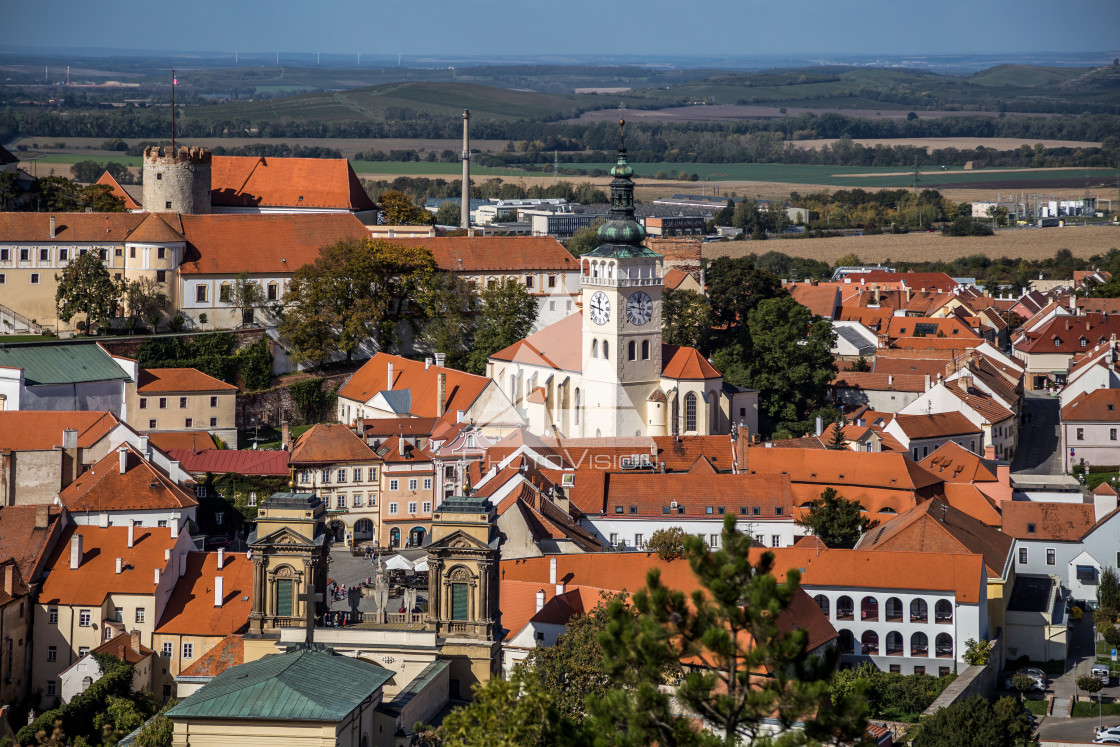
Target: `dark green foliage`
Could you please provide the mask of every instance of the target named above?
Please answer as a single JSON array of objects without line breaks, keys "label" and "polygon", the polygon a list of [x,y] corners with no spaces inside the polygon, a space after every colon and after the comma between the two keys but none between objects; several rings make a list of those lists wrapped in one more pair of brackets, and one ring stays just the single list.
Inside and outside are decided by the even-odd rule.
[{"label": "dark green foliage", "polygon": [[849,370],[855,372],[871,372],[871,367],[869,361],[861,355],[857,360],[853,362]]},{"label": "dark green foliage", "polygon": [[820,498],[814,501],[812,507],[796,520],[799,525],[808,529],[829,548],[852,548],[862,533],[878,525],[878,521],[870,519],[862,513],[862,505],[857,501],[845,499],[833,488],[829,487],[822,491]]},{"label": "dark green foliage", "polygon": [[942,234],[948,236],[992,236],[994,232],[991,227],[983,223],[978,222],[967,216],[959,216],[953,220],[951,224],[947,225],[942,228]]},{"label": "dark green foliage", "polygon": [[993,704],[977,696],[957,702],[922,721],[912,742],[912,747],[1025,747],[1031,743],[1032,727],[1020,703],[1013,698],[1003,697]]},{"label": "dark green foliage", "polygon": [[322,386],[323,380],[319,378],[310,378],[293,382],[288,388],[293,400],[296,404],[305,423],[316,423],[321,421],[325,414],[332,410],[337,397],[333,391],[324,391]]},{"label": "dark green foliage", "polygon": [[833,675],[830,686],[830,693],[836,701],[846,696],[853,696],[859,693],[865,698],[872,718],[905,721],[915,721],[936,699],[954,679],[955,675],[936,677],[924,674],[906,675],[882,671],[870,663],[864,663],[855,668],[840,670]]},{"label": "dark green foliage", "polygon": [[270,387],[272,383],[272,358],[267,337],[263,337],[238,351],[235,357],[243,388],[250,391],[264,390]]},{"label": "dark green foliage", "polygon": [[537,316],[537,303],[522,283],[512,279],[505,279],[493,283],[482,292],[480,312],[472,350],[468,358],[467,371],[481,375],[485,370],[488,357],[527,336],[532,328]]},{"label": "dark green foliage", "polygon": [[1120,630],[1113,625],[1110,625],[1103,631],[1102,636],[1105,642],[1112,648],[1120,648]]},{"label": "dark green foliage", "polygon": [[111,278],[108,270],[96,251],[87,251],[79,256],[54,276],[57,282],[56,301],[59,318],[68,323],[75,315],[84,315],[87,334],[92,330],[92,326],[115,313],[122,290],[121,283]]},{"label": "dark green foliage", "polygon": [[598,222],[590,226],[577,229],[569,239],[565,242],[565,246],[572,255],[578,257],[597,248],[600,243],[598,235],[598,229],[602,222]]},{"label": "dark green foliage", "polygon": [[[204,509],[199,514],[199,520],[201,524],[218,511],[227,511],[227,518],[224,526],[205,527],[207,531],[213,533],[238,529],[243,521],[256,521],[258,506],[269,496],[277,492],[284,492],[290,490],[290,476],[278,477],[226,473],[218,475],[208,475],[201,482],[211,488],[207,493],[207,497],[200,499]],[[256,493],[256,505],[249,505],[249,493]],[[233,516],[234,511],[240,518]]]},{"label": "dark green foliage", "polygon": [[239,375],[242,387],[249,390],[268,389],[271,385],[272,375],[271,371],[272,359],[267,338],[262,338],[235,353],[236,339],[233,334],[225,332],[196,335],[193,339],[182,337],[154,337],[144,341],[137,355],[140,368],[190,367],[228,383],[236,384]]},{"label": "dark green foliage", "polygon": [[1101,576],[1096,595],[1098,607],[1116,610],[1120,608],[1120,582],[1118,582],[1117,574],[1115,569],[1111,567],[1107,567],[1102,570]]},{"label": "dark green foliage", "polygon": [[844,424],[840,421],[833,423],[829,431],[829,441],[826,447],[831,450],[846,450],[848,447],[844,434]]},{"label": "dark green foliage", "polygon": [[758,269],[750,257],[737,258],[719,257],[708,265],[706,276],[708,286],[707,293],[716,325],[727,325],[729,339],[734,339],[746,324],[750,313],[764,300],[789,294],[781,287],[779,278],[771,273]]},{"label": "dark green foliage", "polygon": [[424,310],[425,321],[420,334],[421,339],[431,351],[446,353],[445,366],[461,369],[465,367],[473,344],[481,298],[474,284],[449,272],[438,272],[433,274],[419,300]]},{"label": "dark green foliage", "polygon": [[707,350],[712,331],[712,311],[707,299],[702,295],[692,290],[674,290],[667,288],[662,293],[662,324],[663,342],[674,345],[694,347],[703,351]]},{"label": "dark green foliage", "polygon": [[671,561],[683,557],[685,549],[685,538],[689,535],[680,527],[675,526],[656,530],[652,533],[645,548],[647,552],[655,553],[661,560]]}]

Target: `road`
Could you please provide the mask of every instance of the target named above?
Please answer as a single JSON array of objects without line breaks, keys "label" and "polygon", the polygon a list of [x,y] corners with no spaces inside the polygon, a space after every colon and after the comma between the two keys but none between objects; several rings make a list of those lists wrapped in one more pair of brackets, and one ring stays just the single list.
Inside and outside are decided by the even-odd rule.
[{"label": "road", "polygon": [[1043,392],[1025,392],[1023,401],[1024,421],[1020,425],[1018,444],[1012,467],[1012,473],[1042,475],[1063,475],[1059,434],[1060,407],[1058,399],[1050,396]]}]

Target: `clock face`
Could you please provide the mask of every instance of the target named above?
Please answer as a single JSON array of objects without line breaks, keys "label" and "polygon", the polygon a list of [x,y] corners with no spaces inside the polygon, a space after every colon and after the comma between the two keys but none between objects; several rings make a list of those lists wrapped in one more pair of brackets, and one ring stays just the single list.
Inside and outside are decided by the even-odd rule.
[{"label": "clock face", "polygon": [[608,297],[603,291],[597,291],[592,295],[589,303],[590,309],[590,316],[593,322],[598,325],[604,325],[610,318],[610,302]]},{"label": "clock face", "polygon": [[629,295],[626,307],[626,311],[627,319],[633,324],[637,326],[642,326],[652,318],[653,306],[651,298],[645,292],[639,291]]}]

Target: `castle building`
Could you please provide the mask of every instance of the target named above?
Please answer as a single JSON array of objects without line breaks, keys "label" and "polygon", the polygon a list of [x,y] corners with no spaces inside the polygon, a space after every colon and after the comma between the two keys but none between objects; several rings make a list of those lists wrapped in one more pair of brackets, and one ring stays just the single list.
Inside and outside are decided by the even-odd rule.
[{"label": "castle building", "polygon": [[662,256],[644,246],[645,230],[635,221],[633,176],[623,138],[612,173],[610,219],[599,228],[600,247],[581,257],[580,286],[583,309],[492,355],[487,371],[528,420],[530,430],[540,435],[610,437],[729,433],[734,424],[757,430],[757,392],[727,385],[719,372],[696,349],[662,343],[662,296],[664,281]]}]

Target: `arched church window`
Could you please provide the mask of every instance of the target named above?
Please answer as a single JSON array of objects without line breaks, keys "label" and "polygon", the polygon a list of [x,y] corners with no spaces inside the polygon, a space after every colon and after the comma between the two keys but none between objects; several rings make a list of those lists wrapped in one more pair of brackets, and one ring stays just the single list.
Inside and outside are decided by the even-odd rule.
[{"label": "arched church window", "polygon": [[642,340],[642,360],[650,360],[650,344],[649,340]]},{"label": "arched church window", "polygon": [[637,352],[637,346],[636,341],[631,340],[628,344],[628,360],[632,361],[636,360]]},{"label": "arched church window", "polygon": [[591,354],[592,358],[599,358],[598,347],[598,340],[593,338],[591,348]]},{"label": "arched church window", "polygon": [[695,392],[690,392],[685,395],[684,401],[685,403],[685,432],[697,431],[697,398]]},{"label": "arched church window", "polygon": [[609,341],[604,340],[602,344],[602,353],[604,359],[609,359]]}]

